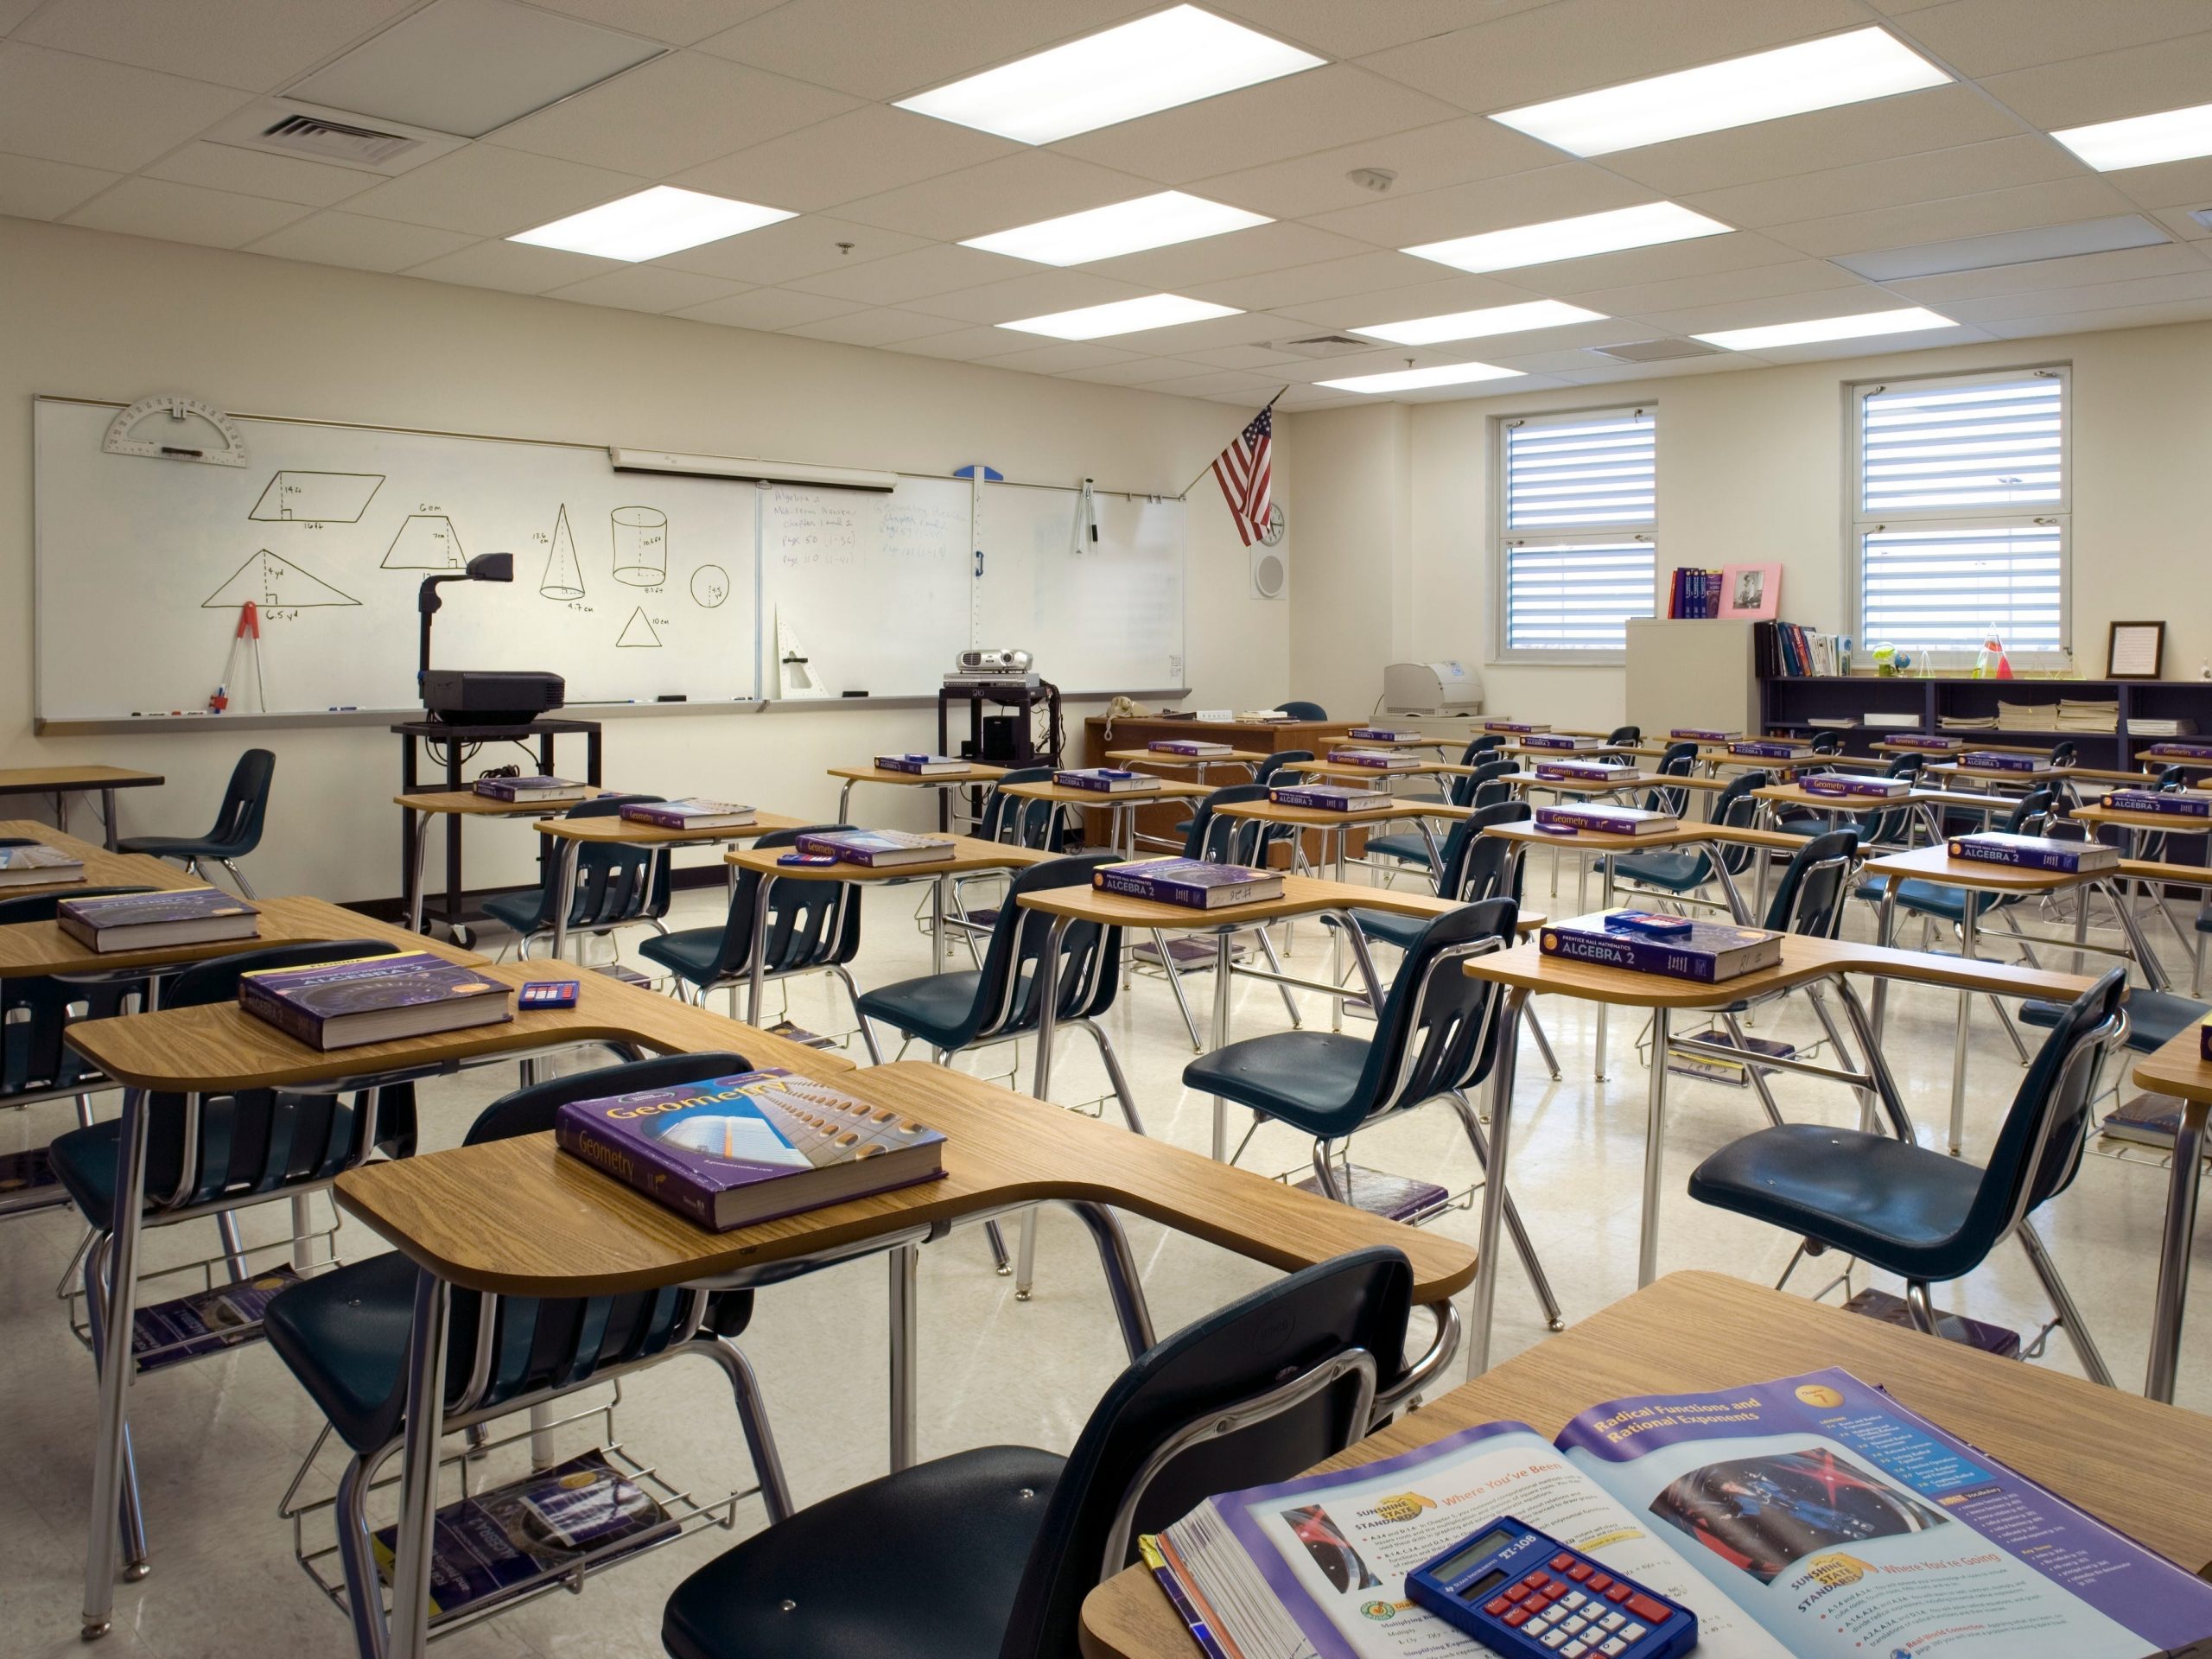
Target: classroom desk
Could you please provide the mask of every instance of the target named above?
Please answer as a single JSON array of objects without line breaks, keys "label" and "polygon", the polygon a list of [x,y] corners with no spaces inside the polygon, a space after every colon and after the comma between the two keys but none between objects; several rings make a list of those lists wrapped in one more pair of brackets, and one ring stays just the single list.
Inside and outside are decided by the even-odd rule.
[{"label": "classroom desk", "polygon": [[412,855],[403,880],[409,929],[420,933],[425,902],[423,875],[429,832],[434,817],[448,815],[456,818],[540,818],[582,802],[508,802],[476,793],[472,788],[402,794],[391,798],[410,815]]},{"label": "classroom desk", "polygon": [[[1237,751],[1256,753],[1262,760],[1276,753],[1303,750],[1318,755],[1346,741],[1349,729],[1362,721],[1201,721],[1192,718],[1149,715],[1111,719],[1095,715],[1084,720],[1080,764],[1087,767],[1114,764],[1105,757],[1109,747],[1116,751],[1143,748],[1153,741],[1180,739],[1228,742]],[[1185,814],[1175,805],[1164,804],[1139,810],[1137,830],[1140,836],[1172,839],[1173,823]]]},{"label": "classroom desk", "polygon": [[1950,782],[1966,781],[1980,785],[1992,791],[2003,786],[2025,793],[2068,777],[2068,771],[2043,765],[2031,769],[1988,768],[1970,766],[1961,761],[1940,761],[1929,763],[1922,769],[1926,775]]},{"label": "classroom desk", "polygon": [[1885,754],[1919,753],[1936,759],[1977,750],[2026,755],[2048,755],[2050,746],[2024,747],[1975,741],[1975,734],[1963,733],[1955,741],[1939,748],[1924,744],[1891,740],[1876,741],[1871,747],[1876,753]]},{"label": "classroom desk", "polygon": [[1474,768],[1441,760],[1421,761],[1385,768],[1334,760],[1324,757],[1313,760],[1287,763],[1286,770],[1313,777],[1369,780],[1378,784],[1390,779],[1467,774]]},{"label": "classroom desk", "polygon": [[807,828],[810,821],[760,810],[748,825],[677,830],[611,817],[540,818],[537,824],[539,834],[561,842],[559,868],[554,891],[560,898],[555,914],[551,952],[555,959],[563,957],[567,940],[568,917],[582,850],[586,844],[636,846],[655,850],[666,848],[729,844],[753,840],[769,833]]},{"label": "classroom desk", "polygon": [[353,938],[373,938],[408,950],[430,949],[456,959],[468,959],[464,953],[319,898],[296,896],[253,900],[260,914],[259,933],[256,938],[99,954],[51,920],[0,925],[0,979],[32,976],[136,976],[276,945]]},{"label": "classroom desk", "polygon": [[1805,788],[1800,781],[1763,786],[1750,792],[1764,804],[1761,816],[1770,823],[1777,822],[1783,808],[1825,815],[1831,830],[1840,827],[1843,820],[1861,818],[1901,809],[1912,812],[1931,843],[1944,840],[1942,811],[1947,807],[1980,812],[1986,823],[1992,813],[2014,806],[2012,799],[1992,794],[1916,788],[1903,795],[1889,797],[1821,795]]},{"label": "classroom desk", "polygon": [[[1710,1272],[1676,1272],[1389,1425],[1319,1467],[1341,1468],[1395,1455],[1480,1423],[1516,1420],[1552,1437],[1572,1415],[1605,1401],[1648,1395],[1712,1391],[1838,1366],[2188,1570],[2212,1575],[2212,1507],[2201,1500],[2212,1485],[2212,1418],[2128,1397],[2042,1368],[2020,1364]],[[1082,1607],[1083,1659],[1190,1659],[1197,1651],[1185,1626],[1146,1568],[1121,1571],[1092,1591]],[[2146,1468],[2142,1447],[2159,1448],[2155,1465]],[[2085,1421],[2109,1426],[2084,1434]]]},{"label": "classroom desk", "polygon": [[0,901],[40,894],[60,894],[105,887],[143,887],[168,892],[209,886],[205,879],[152,855],[119,854],[68,835],[53,827],[30,820],[0,820],[0,836],[33,841],[79,859],[84,864],[84,877],[64,881],[14,884],[0,888]]},{"label": "classroom desk", "polygon": [[1115,794],[1070,786],[1046,780],[1001,785],[1002,793],[1014,798],[1048,804],[1058,812],[1105,811],[1109,814],[1108,834],[1103,850],[1119,850],[1135,856],[1136,811],[1143,806],[1166,802],[1184,803],[1201,799],[1212,791],[1207,785],[1155,779],[1152,787]]},{"label": "classroom desk", "polygon": [[[1656,1277],[1659,1210],[1671,1017],[1675,1012],[1700,1013],[1818,982],[1834,980],[1866,1069],[1858,1072],[1796,1060],[1767,1060],[1775,1069],[1841,1082],[1878,1098],[1893,1123],[1910,1123],[1910,1114],[1885,1062],[1871,1019],[1845,975],[1950,987],[1967,992],[2070,1001],[2090,985],[2087,978],[1785,932],[1779,964],[1713,984],[1544,956],[1535,941],[1464,963],[1465,973],[1503,986],[1510,1000],[1502,1018],[1512,1030],[1529,996],[1541,994],[1570,995],[1599,1004],[1642,1008],[1649,1014],[1653,1059],[1649,1070],[1638,1274],[1639,1287]],[[1478,1249],[1481,1260],[1469,1329],[1470,1376],[1486,1366],[1495,1285],[1496,1249],[1506,1181],[1516,1044],[1503,1044],[1493,1072],[1490,1160]]]},{"label": "classroom desk", "polygon": [[2201,1033],[2190,1028],[2136,1063],[2132,1081],[2148,1090],[2182,1100],[2183,1109],[2172,1157],[2145,1392],[2151,1400],[2171,1402],[2174,1390],[2197,1217],[2202,1154],[2208,1116],[2212,1116],[2212,1065],[2201,1058]]},{"label": "classroom desk", "polygon": [[849,802],[855,786],[864,783],[909,788],[928,788],[937,791],[942,805],[944,790],[992,783],[1003,775],[1007,768],[978,762],[966,762],[961,770],[924,775],[873,766],[828,767],[828,775],[842,779],[836,817],[838,823],[849,823]]},{"label": "classroom desk", "polygon": [[2095,827],[2113,827],[2131,830],[2131,842],[2145,834],[2159,834],[2190,838],[2202,838],[2212,835],[2212,818],[2110,808],[2099,804],[2087,804],[2069,809],[2066,815],[2071,820]]},{"label": "classroom desk", "polygon": [[66,834],[68,825],[68,801],[70,795],[97,792],[100,796],[105,849],[111,853],[117,849],[117,791],[123,789],[162,785],[166,780],[162,775],[100,765],[0,769],[0,797],[22,794],[53,795],[58,829]]},{"label": "classroom desk", "polygon": [[[442,1419],[447,1313],[452,1287],[535,1297],[618,1294],[675,1285],[768,1283],[823,1262],[880,1252],[889,1254],[891,1465],[906,1468],[915,1459],[918,1246],[961,1225],[1042,1202],[1069,1203],[1094,1234],[1125,1343],[1133,1358],[1155,1340],[1141,1282],[1114,1209],[1124,1209],[1287,1272],[1366,1246],[1388,1243],[1414,1262],[1414,1301],[1438,1310],[1438,1339],[1421,1364],[1432,1374],[1447,1362],[1458,1326],[1448,1299],[1473,1277],[1472,1252],[1452,1239],[1402,1227],[1173,1147],[1075,1117],[950,1068],[906,1062],[839,1076],[839,1088],[944,1132],[945,1179],[723,1234],[707,1232],[554,1147],[550,1135],[526,1136],[356,1169],[338,1179],[336,1200],[417,1263],[401,1505],[390,1659],[419,1659],[427,1637],[427,1569]],[[484,1205],[489,1192],[499,1195],[496,1217]]]}]

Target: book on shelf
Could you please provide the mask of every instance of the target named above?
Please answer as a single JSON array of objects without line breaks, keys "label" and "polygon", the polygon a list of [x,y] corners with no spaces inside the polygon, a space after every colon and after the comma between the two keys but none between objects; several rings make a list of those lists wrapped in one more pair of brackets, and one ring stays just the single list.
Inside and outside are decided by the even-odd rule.
[{"label": "book on shelf", "polygon": [[37,885],[60,885],[85,880],[85,867],[82,860],[62,850],[41,843],[19,846],[0,846],[0,887]]},{"label": "book on shelf", "polygon": [[299,1276],[289,1266],[279,1266],[264,1274],[162,1303],[140,1306],[134,1311],[131,1346],[137,1370],[142,1372],[257,1339],[267,1306],[278,1294],[299,1282]]},{"label": "book on shelf", "polygon": [[833,857],[842,862],[870,868],[893,868],[950,861],[957,850],[952,838],[894,831],[855,830],[816,832],[800,835],[794,846],[800,854]]},{"label": "book on shelf", "polygon": [[1232,744],[1220,741],[1180,739],[1152,740],[1146,747],[1149,751],[1188,758],[1210,758],[1224,757],[1236,753]]},{"label": "book on shelf", "polygon": [[2108,810],[2188,818],[2212,817],[2212,791],[2200,789],[2128,789],[2114,790],[2102,796],[2102,804]]},{"label": "book on shelf", "polygon": [[1948,843],[1948,855],[1954,858],[2040,871],[2079,874],[2117,868],[2121,858],[2119,848],[2094,841],[2065,840],[1991,831],[1950,837]]},{"label": "book on shelf", "polygon": [[[1872,1659],[1936,1653],[1946,1659],[2151,1659],[2205,1653],[2212,1630],[2212,1585],[2139,1545],[1841,1369],[1831,1369],[1707,1393],[1634,1396],[1592,1405],[1550,1439],[1521,1421],[1484,1422],[1389,1458],[1211,1497],[1154,1537],[1155,1578],[1208,1653],[1255,1659],[1478,1659],[1490,1650],[1406,1597],[1407,1573],[1507,1515],[1594,1559],[1598,1567],[1678,1601],[1697,1615],[1700,1659]],[[1560,1637],[1596,1659],[1608,1640],[1637,1652],[1601,1624],[1598,1645]]]},{"label": "book on shelf", "polygon": [[1694,919],[1686,937],[1660,938],[1620,925],[1618,918],[1632,912],[1608,911],[1547,924],[1539,932],[1541,955],[1706,983],[1723,983],[1780,963],[1783,936],[1777,931]]},{"label": "book on shelf", "polygon": [[752,806],[694,798],[685,798],[665,802],[624,804],[619,810],[622,820],[672,830],[698,830],[749,827],[757,822],[757,812]]},{"label": "book on shelf", "polygon": [[1505,719],[1495,719],[1484,721],[1483,728],[1485,733],[1511,735],[1526,735],[1549,733],[1552,729],[1549,724],[1517,721]]},{"label": "book on shelf", "polygon": [[1331,749],[1325,757],[1330,763],[1379,772],[1407,772],[1417,770],[1423,763],[1417,755],[1390,750],[1354,748]]},{"label": "book on shelf", "polygon": [[209,887],[163,892],[117,894],[65,899],[57,906],[55,920],[63,932],[101,954],[253,938],[260,934],[257,906],[223,890]]},{"label": "book on shelf", "polygon": [[1058,786],[1101,794],[1114,795],[1139,794],[1158,791],[1161,785],[1160,779],[1154,775],[1121,768],[1100,767],[1055,771],[1052,780]]},{"label": "book on shelf", "polygon": [[[2147,746],[2142,752],[2143,757],[2172,760],[2195,760],[2212,762],[2212,743],[2171,741],[2162,741]],[[2143,722],[2132,722],[2132,729],[2139,729]]]},{"label": "book on shelf", "polygon": [[1166,857],[1108,865],[1093,871],[1092,885],[1100,891],[1198,909],[1213,909],[1274,899],[1283,893],[1283,876],[1277,872],[1177,857]]},{"label": "book on shelf", "polygon": [[1755,671],[1764,677],[1834,677],[1847,673],[1849,665],[1845,658],[1839,637],[1785,621],[1755,624],[1754,644]]},{"label": "book on shelf", "polygon": [[1592,831],[1619,836],[1650,836],[1679,829],[1681,821],[1675,814],[1659,810],[1581,803],[1574,804],[1561,803],[1537,806],[1533,819],[1539,827]]},{"label": "book on shelf", "polygon": [[1732,731],[1715,728],[1674,728],[1669,734],[1670,739],[1679,741],[1693,741],[1707,743],[1726,743],[1740,738],[1744,734],[1739,731]]},{"label": "book on shelf", "polygon": [[1834,798],[1857,798],[1892,800],[1906,798],[1912,791],[1912,781],[1905,778],[1837,772],[1809,774],[1798,779],[1799,786],[1805,793]]},{"label": "book on shelf", "polygon": [[1668,617],[1671,620],[1713,620],[1718,616],[1722,582],[1722,570],[1677,566],[1672,573]]},{"label": "book on shelf", "polygon": [[593,792],[590,785],[545,775],[480,778],[474,782],[473,791],[480,797],[511,804],[538,804],[582,800]]},{"label": "book on shelf", "polygon": [[1540,781],[1580,782],[1617,786],[1640,775],[1638,767],[1633,762],[1564,760],[1538,761],[1534,767],[1535,776]]},{"label": "book on shelf", "polygon": [[1395,804],[1394,798],[1382,791],[1366,786],[1323,783],[1313,783],[1269,788],[1269,801],[1275,804],[1331,812],[1354,813],[1382,810]]},{"label": "book on shelf", "polygon": [[943,1175],[944,1135],[835,1088],[778,1068],[735,1074],[672,1088],[569,1102],[556,1115],[556,1141],[562,1150],[712,1231],[728,1231],[937,1179]]},{"label": "book on shelf", "polygon": [[1958,756],[1957,766],[1970,770],[2026,773],[2044,769],[2048,763],[2043,757],[1991,750],[1967,750]]},{"label": "book on shelf", "polygon": [[1523,737],[1520,746],[1523,750],[1569,753],[1598,751],[1606,747],[1605,740],[1598,736],[1548,732],[1531,733]]},{"label": "book on shelf", "polygon": [[874,763],[877,769],[918,776],[930,776],[963,773],[970,769],[970,763],[963,758],[921,753],[875,755]]},{"label": "book on shelf", "polygon": [[237,995],[240,1007],[310,1047],[322,1052],[511,1021],[513,988],[480,971],[429,952],[397,952],[309,965],[251,970],[240,976]]}]

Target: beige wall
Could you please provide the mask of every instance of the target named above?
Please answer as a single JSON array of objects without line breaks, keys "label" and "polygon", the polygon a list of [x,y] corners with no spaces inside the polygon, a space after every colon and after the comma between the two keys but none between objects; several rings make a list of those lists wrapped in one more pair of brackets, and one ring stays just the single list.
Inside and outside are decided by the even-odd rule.
[{"label": "beige wall", "polygon": [[[0,314],[9,320],[0,378],[0,766],[100,760],[165,773],[169,786],[124,798],[125,833],[204,830],[238,750],[263,743],[280,758],[269,836],[251,870],[262,890],[360,899],[397,893],[397,740],[379,729],[40,739],[33,735],[32,396],[43,392],[127,400],[156,391],[181,391],[236,410],[941,473],[979,459],[1018,480],[1096,478],[1102,486],[1176,490],[1209,462],[1249,415],[1220,404],[614,310],[0,218]],[[823,766],[934,741],[934,711],[875,709],[631,717],[607,724],[607,781],[664,794],[716,794],[798,814],[830,813],[836,799]],[[1249,708],[1285,694],[1290,607],[1249,599],[1244,553],[1211,483],[1191,494],[1186,656],[1196,702]],[[527,836],[488,826],[471,837],[471,882],[528,880]],[[917,803],[879,794],[854,809],[877,822],[912,822]],[[1287,444],[1275,465],[1287,495]],[[411,658],[411,636],[391,645]]]},{"label": "beige wall", "polygon": [[[1843,530],[1847,383],[1863,379],[2056,363],[2073,365],[2073,642],[2075,664],[2088,676],[2101,675],[2107,622],[2113,620],[2167,619],[2166,677],[2194,678],[2212,652],[2212,609],[2199,594],[2207,542],[2194,487],[2212,461],[2212,324],[2184,324],[1751,370],[1657,378],[1618,385],[1406,406],[1370,406],[1294,416],[1286,423],[1299,458],[1299,557],[1293,575],[1293,677],[1325,671],[1361,708],[1379,691],[1382,664],[1398,657],[1482,662],[1491,709],[1602,726],[1624,719],[1621,671],[1606,667],[1491,665],[1491,418],[1502,415],[1643,403],[1657,407],[1662,583],[1674,565],[1781,562],[1786,618],[1827,631],[1842,627],[1846,613]],[[1360,627],[1339,661],[1315,657],[1338,616],[1366,618],[1372,610],[1403,619],[1398,628]],[[1363,589],[1388,569],[1404,575],[1388,596]],[[1405,538],[1396,553],[1377,543],[1389,535]]]}]

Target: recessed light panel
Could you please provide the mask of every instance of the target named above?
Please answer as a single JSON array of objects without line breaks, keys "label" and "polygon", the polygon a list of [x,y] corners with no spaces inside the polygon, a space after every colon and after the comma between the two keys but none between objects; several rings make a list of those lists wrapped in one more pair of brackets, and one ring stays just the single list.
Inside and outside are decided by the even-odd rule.
[{"label": "recessed light panel", "polygon": [[1346,378],[1317,383],[1323,387],[1372,395],[1522,377],[1522,372],[1480,362],[1469,362]]},{"label": "recessed light panel", "polygon": [[508,238],[512,241],[634,263],[658,257],[794,217],[790,212],[667,186],[658,186]]},{"label": "recessed light panel", "polygon": [[1404,249],[1404,252],[1478,274],[1730,232],[1733,227],[1670,202],[1660,202],[1522,226]]},{"label": "recessed light panel", "polygon": [[1946,84],[1952,78],[1878,27],[1872,27],[1497,114],[1491,118],[1580,156],[1586,157]]},{"label": "recessed light panel", "polygon": [[1956,323],[1923,308],[1904,308],[1838,317],[1696,334],[1694,338],[1728,350],[1745,351],[1958,327]]},{"label": "recessed light panel", "polygon": [[1605,320],[1605,315],[1557,301],[1545,300],[1353,328],[1355,334],[1400,344],[1421,345],[1521,332]]},{"label": "recessed light panel", "polygon": [[898,102],[896,106],[1027,143],[1043,144],[1319,66],[1325,60],[1186,3],[1060,46]]},{"label": "recessed light panel", "polygon": [[2212,104],[2054,131],[2051,136],[2097,171],[2113,171],[2212,155]]},{"label": "recessed light panel", "polygon": [[995,325],[1001,327],[1071,340],[1090,340],[1241,314],[1236,308],[1168,294],[1158,294]]},{"label": "recessed light panel", "polygon": [[1885,283],[1933,275],[1989,269],[2164,244],[2172,238],[2142,216],[2128,215],[1832,257],[1834,263],[1872,282]]},{"label": "recessed light panel", "polygon": [[973,238],[962,245],[1057,266],[1068,266],[1197,239],[1274,222],[1267,217],[1176,191],[1169,191]]}]

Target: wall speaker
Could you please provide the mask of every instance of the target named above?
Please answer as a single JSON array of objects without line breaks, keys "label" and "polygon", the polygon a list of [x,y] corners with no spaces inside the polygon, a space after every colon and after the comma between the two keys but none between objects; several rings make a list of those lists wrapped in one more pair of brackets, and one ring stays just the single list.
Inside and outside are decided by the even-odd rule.
[{"label": "wall speaker", "polygon": [[1287,548],[1256,542],[1248,549],[1250,596],[1260,600],[1287,601],[1288,580]]}]

